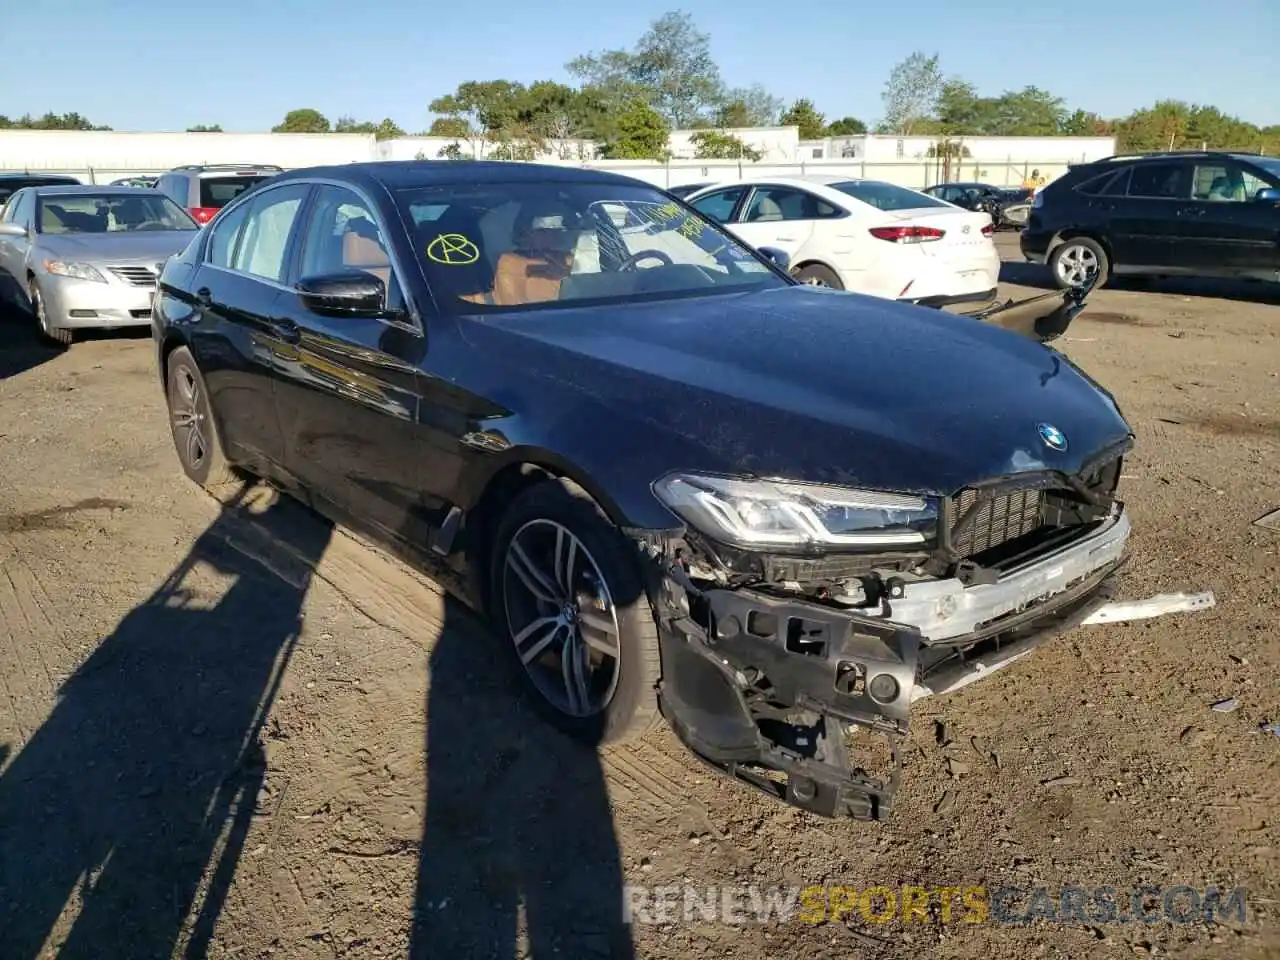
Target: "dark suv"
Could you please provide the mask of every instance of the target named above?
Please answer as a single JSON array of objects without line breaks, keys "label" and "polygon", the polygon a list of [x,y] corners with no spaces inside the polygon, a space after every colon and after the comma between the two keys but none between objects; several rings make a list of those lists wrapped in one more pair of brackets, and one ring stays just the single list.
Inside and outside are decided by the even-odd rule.
[{"label": "dark suv", "polygon": [[189,212],[198,223],[203,224],[211,221],[220,209],[243,192],[282,171],[282,167],[271,165],[222,164],[218,165],[191,165],[178,167],[161,176],[155,183],[156,187]]},{"label": "dark suv", "polygon": [[1110,274],[1158,276],[1187,275],[1280,280],[1280,159],[1244,154],[1209,152],[1177,152],[1114,157],[1076,166],[1037,193],[1020,245],[1028,261],[1049,265],[1060,288],[1105,282]]}]

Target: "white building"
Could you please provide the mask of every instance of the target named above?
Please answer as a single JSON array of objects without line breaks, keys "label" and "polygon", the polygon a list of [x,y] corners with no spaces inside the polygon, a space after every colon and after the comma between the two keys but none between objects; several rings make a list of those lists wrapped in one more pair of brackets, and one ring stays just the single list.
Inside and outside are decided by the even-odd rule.
[{"label": "white building", "polygon": [[799,142],[796,159],[860,160],[872,163],[894,163],[929,160],[947,152],[942,146],[944,141],[950,144],[950,153],[965,160],[1010,164],[1038,162],[1056,164],[1087,162],[1116,154],[1115,137],[1000,137],[972,136],[956,137],[867,134]]}]

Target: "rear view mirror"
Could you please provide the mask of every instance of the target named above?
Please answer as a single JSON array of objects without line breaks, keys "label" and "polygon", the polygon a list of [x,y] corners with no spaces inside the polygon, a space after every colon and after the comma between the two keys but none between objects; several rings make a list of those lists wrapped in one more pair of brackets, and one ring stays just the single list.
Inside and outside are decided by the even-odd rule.
[{"label": "rear view mirror", "polygon": [[363,271],[351,271],[338,274],[306,278],[299,281],[295,288],[307,308],[320,315],[344,317],[368,317],[379,316],[385,312],[386,289],[380,278]]},{"label": "rear view mirror", "polygon": [[784,271],[788,270],[790,265],[790,256],[783,250],[773,247],[758,247],[758,252],[780,269]]},{"label": "rear view mirror", "polygon": [[28,232],[26,228],[20,224],[12,222],[0,223],[0,237],[26,237]]},{"label": "rear view mirror", "polygon": [[1274,188],[1263,188],[1258,191],[1255,196],[1255,201],[1263,202],[1280,203],[1280,189]]}]

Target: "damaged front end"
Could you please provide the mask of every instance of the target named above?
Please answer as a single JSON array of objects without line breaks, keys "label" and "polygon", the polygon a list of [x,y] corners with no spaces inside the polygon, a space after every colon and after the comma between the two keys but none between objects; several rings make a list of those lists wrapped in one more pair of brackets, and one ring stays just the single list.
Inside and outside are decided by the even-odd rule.
[{"label": "damaged front end", "polygon": [[882,819],[898,786],[911,703],[922,696],[953,691],[1021,657],[1055,634],[1079,624],[1108,602],[1130,531],[1129,519],[1115,496],[1126,441],[1071,478],[1055,472],[1030,473],[969,489],[938,501],[936,523],[921,547],[865,550],[812,551],[807,555],[729,545],[690,526],[681,537],[639,536],[641,550],[653,561],[664,673],[659,692],[663,713],[688,747],[716,768],[795,805],[825,816]]}]

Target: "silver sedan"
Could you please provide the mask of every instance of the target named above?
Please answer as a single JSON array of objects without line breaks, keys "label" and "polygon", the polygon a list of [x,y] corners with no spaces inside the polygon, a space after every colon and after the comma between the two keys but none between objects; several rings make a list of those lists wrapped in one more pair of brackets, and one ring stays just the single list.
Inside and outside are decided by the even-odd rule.
[{"label": "silver sedan", "polygon": [[77,329],[150,325],[151,301],[161,263],[183,250],[200,228],[186,212],[158,190],[124,187],[58,186],[25,188],[12,194],[0,215],[0,298],[6,298],[33,314],[43,334],[60,343],[70,344]]}]

